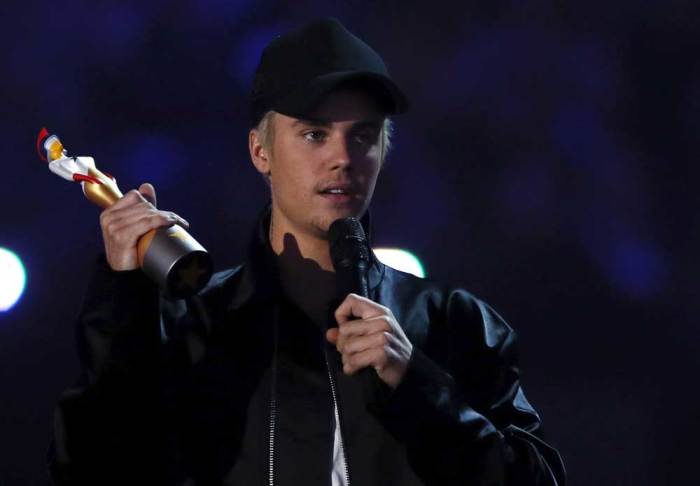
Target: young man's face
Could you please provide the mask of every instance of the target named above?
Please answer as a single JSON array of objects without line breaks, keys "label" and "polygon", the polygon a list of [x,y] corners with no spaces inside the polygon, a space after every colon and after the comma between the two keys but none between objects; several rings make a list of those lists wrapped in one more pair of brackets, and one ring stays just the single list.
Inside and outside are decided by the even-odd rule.
[{"label": "young man's face", "polygon": [[359,90],[332,91],[306,121],[276,113],[272,119],[274,134],[271,153],[267,153],[269,164],[273,219],[276,230],[325,238],[330,224],[337,219],[350,216],[359,217],[366,211],[372,197],[381,163],[381,148],[380,135],[384,117],[373,98]]}]

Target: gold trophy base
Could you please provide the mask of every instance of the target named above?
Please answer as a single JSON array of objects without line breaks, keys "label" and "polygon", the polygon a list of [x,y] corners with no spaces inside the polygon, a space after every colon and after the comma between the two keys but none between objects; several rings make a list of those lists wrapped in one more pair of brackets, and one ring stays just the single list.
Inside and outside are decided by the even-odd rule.
[{"label": "gold trophy base", "polygon": [[209,254],[195,239],[179,226],[175,225],[170,227],[157,229],[145,235],[141,240],[148,239],[147,247],[143,255],[142,266],[143,271],[162,288],[167,296],[174,298],[183,298],[194,294],[206,285],[213,272],[213,265]]},{"label": "gold trophy base", "polygon": [[[141,237],[137,245],[138,259],[142,270],[163,289],[166,295],[173,298],[183,298],[194,294],[206,285],[213,272],[213,264],[208,253],[192,236],[178,225],[149,231]],[[83,183],[84,192],[87,198],[102,208],[107,208],[123,196],[115,182],[97,169],[92,169],[90,175],[101,180],[103,184]]]}]

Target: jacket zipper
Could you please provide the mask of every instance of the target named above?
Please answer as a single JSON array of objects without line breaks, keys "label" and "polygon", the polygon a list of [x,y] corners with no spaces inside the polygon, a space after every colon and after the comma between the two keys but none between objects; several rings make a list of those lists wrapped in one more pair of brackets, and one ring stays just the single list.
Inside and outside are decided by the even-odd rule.
[{"label": "jacket zipper", "polygon": [[[269,430],[268,481],[269,486],[274,486],[274,463],[276,420],[277,409],[276,396],[277,363],[278,345],[278,325],[279,309],[275,306],[274,313],[274,339],[272,363]],[[346,486],[350,486],[350,478],[348,464],[348,458],[344,448],[342,430],[340,423],[340,414],[337,399],[335,383],[330,368],[327,352],[324,349],[324,357],[330,384],[335,417],[336,426],[340,431],[339,449],[344,460],[344,470]]]},{"label": "jacket zipper", "polygon": [[331,389],[336,425],[340,432],[339,448],[343,459],[346,486],[350,486],[350,478],[348,464],[348,458],[345,452],[343,441],[342,429],[340,423],[340,413],[338,405],[335,385],[330,368],[327,352],[324,349],[324,355]]},{"label": "jacket zipper", "polygon": [[274,486],[274,462],[275,442],[276,420],[277,409],[276,398],[277,361],[278,345],[278,328],[279,308],[275,306],[273,319],[274,325],[274,331],[273,329],[274,339],[271,373],[270,417],[269,428],[268,479],[269,486]]}]

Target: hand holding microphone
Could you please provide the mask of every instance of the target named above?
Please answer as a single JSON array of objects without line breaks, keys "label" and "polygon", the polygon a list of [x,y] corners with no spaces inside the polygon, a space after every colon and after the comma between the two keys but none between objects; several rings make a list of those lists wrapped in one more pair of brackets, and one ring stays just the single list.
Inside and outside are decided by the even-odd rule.
[{"label": "hand holding microphone", "polygon": [[393,389],[397,387],[405,374],[412,351],[412,345],[389,309],[357,294],[349,294],[336,311],[335,316],[339,327],[329,329],[326,334],[328,340],[335,345],[342,358],[343,372],[352,375],[366,368],[374,368],[378,377]]},{"label": "hand holding microphone", "polygon": [[379,378],[393,389],[397,387],[405,374],[413,347],[389,308],[376,303],[369,299],[367,272],[371,264],[369,247],[361,224],[354,218],[344,218],[334,222],[329,229],[331,256],[336,271],[337,295],[346,297],[334,313],[338,326],[327,330],[326,335],[328,341],[335,345],[342,358],[344,373],[351,375],[364,370],[367,394],[371,389],[371,372],[368,368],[373,368]]}]

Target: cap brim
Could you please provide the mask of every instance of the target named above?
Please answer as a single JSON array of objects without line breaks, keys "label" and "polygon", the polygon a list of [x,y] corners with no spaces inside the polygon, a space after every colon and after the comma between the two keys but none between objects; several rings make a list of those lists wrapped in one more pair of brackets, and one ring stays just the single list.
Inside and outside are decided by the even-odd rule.
[{"label": "cap brim", "polygon": [[275,103],[272,109],[280,113],[299,118],[311,115],[322,99],[335,89],[347,85],[364,89],[377,100],[380,107],[387,114],[398,114],[407,111],[408,107],[407,98],[391,79],[381,74],[370,72],[346,71],[342,72],[336,72],[320,76],[305,85],[294,90]]}]

